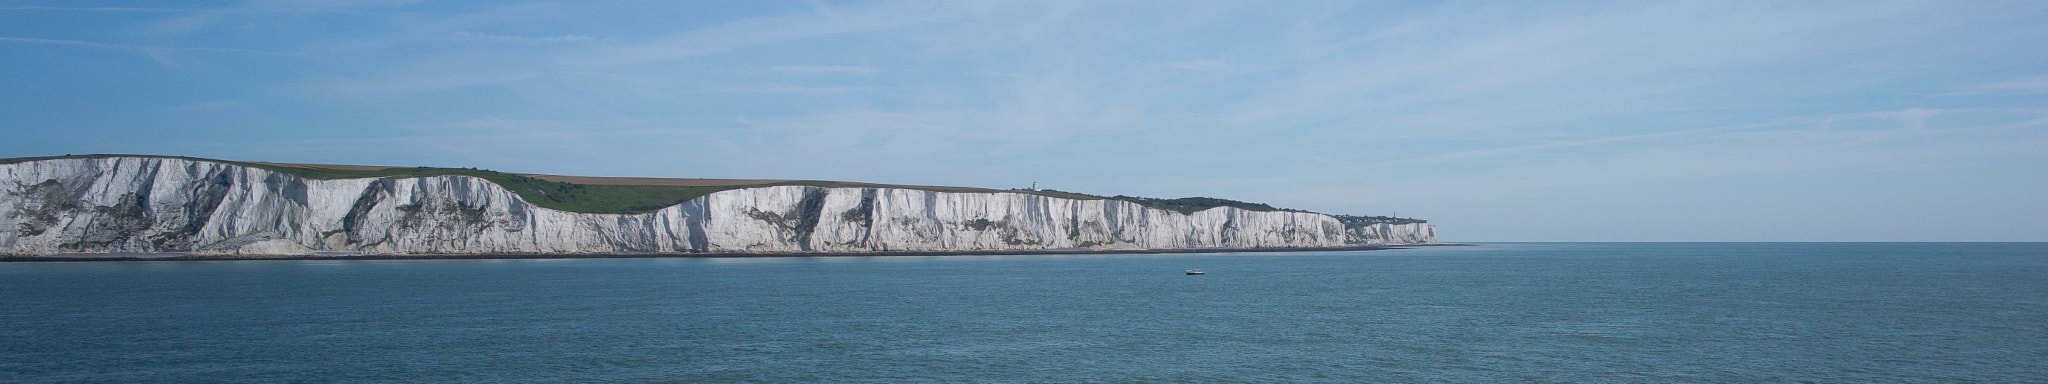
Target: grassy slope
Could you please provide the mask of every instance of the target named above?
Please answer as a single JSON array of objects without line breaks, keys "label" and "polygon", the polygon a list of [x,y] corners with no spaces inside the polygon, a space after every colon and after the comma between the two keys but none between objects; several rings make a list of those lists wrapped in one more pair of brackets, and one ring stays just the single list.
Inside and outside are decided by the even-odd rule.
[{"label": "grassy slope", "polygon": [[0,159],[0,164],[59,159],[130,157],[170,158],[230,164],[265,169],[313,179],[386,178],[407,178],[452,175],[472,176],[488,180],[520,195],[523,199],[545,208],[580,213],[643,213],[657,210],[715,192],[734,189],[788,185],[839,187],[903,188],[947,192],[1022,193],[1081,200],[1111,199],[1135,202],[1149,207],[1187,213],[1224,206],[1257,211],[1303,211],[1275,208],[1265,204],[1201,197],[1173,199],[1159,199],[1117,195],[1109,197],[1059,191],[1002,190],[958,187],[912,186],[811,180],[765,181],[760,184],[742,184],[707,186],[652,185],[620,185],[553,181],[537,177],[470,168],[396,167],[329,167],[308,165],[241,162],[176,156],[94,154]]},{"label": "grassy slope", "polygon": [[1379,224],[1416,224],[1427,223],[1427,220],[1411,218],[1401,218],[1386,216],[1363,216],[1341,215],[1334,215],[1332,216],[1349,227],[1354,227]]}]

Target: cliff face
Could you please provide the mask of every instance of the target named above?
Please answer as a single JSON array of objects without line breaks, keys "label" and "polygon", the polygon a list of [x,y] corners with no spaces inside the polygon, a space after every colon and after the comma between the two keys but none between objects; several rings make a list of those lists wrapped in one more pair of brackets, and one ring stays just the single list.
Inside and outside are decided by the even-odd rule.
[{"label": "cliff face", "polygon": [[1436,244],[1435,226],[1424,223],[1380,223],[1357,226],[1352,226],[1346,229],[1347,241],[1357,244],[1392,245],[1415,244]]},{"label": "cliff face", "polygon": [[0,165],[0,253],[29,254],[137,252],[252,254],[362,253],[374,254],[804,252],[1040,250],[1045,249],[1145,249],[1329,247],[1360,244],[1434,243],[1433,227],[1349,228],[1327,215],[1300,212],[1261,212],[1225,207],[1184,214],[1117,200],[1074,200],[1019,193],[960,193],[891,188],[764,187],[721,191],[653,212],[637,214],[572,213],[536,207],[490,181],[466,176],[321,180],[223,163],[164,158],[117,157],[42,160]]}]

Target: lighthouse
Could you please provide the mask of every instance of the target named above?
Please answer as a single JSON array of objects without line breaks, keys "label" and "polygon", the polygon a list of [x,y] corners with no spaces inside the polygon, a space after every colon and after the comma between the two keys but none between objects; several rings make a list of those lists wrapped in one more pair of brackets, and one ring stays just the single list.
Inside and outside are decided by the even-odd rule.
[{"label": "lighthouse", "polygon": [[1031,183],[1030,190],[1033,191],[1040,191],[1040,189],[1037,182],[1036,183],[1035,181]]}]

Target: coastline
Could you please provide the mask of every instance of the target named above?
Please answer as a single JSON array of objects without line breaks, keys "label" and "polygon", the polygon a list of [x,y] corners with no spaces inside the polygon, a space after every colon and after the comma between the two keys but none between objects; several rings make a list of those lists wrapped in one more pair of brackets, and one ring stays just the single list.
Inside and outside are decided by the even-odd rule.
[{"label": "coastline", "polygon": [[214,261],[259,260],[300,261],[313,260],[507,260],[530,259],[618,259],[641,258],[753,258],[776,257],[850,257],[873,256],[979,256],[1105,254],[1184,254],[1207,253],[1267,253],[1333,251],[1369,251],[1441,246],[1468,246],[1472,244],[1438,243],[1434,244],[1377,245],[1334,247],[1262,248],[1122,249],[1118,250],[1072,249],[964,251],[900,251],[768,253],[711,252],[703,253],[623,253],[601,254],[403,254],[355,255],[225,255],[191,254],[110,254],[106,256],[83,256],[87,254],[62,254],[47,256],[26,256],[14,255],[0,256],[0,263],[13,262],[117,262],[140,261]]},{"label": "coastline", "polygon": [[1168,199],[1016,190],[964,189],[855,183],[710,185],[699,179],[574,179],[594,184],[570,183],[468,168],[415,168],[317,165],[286,169],[244,162],[160,156],[89,155],[72,157],[0,159],[6,179],[0,210],[20,213],[0,235],[0,258],[28,260],[78,260],[421,258],[678,257],[1012,254],[1205,252],[1223,250],[1257,252],[1435,242],[1436,230],[1425,221],[1381,216],[1333,215],[1209,197]]}]

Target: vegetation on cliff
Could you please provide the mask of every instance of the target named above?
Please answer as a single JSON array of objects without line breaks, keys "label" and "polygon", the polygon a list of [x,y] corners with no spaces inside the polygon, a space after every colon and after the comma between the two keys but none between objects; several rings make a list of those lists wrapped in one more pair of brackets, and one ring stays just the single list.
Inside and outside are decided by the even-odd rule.
[{"label": "vegetation on cliff", "polygon": [[[130,157],[166,158],[231,164],[268,170],[310,179],[409,178],[456,175],[476,177],[490,181],[519,195],[522,199],[545,208],[578,213],[644,213],[679,204],[711,193],[734,189],[792,185],[827,187],[853,187],[899,188],[948,192],[987,193],[1023,193],[1059,198],[1086,200],[1108,199],[1133,202],[1144,206],[1187,214],[1218,207],[1231,207],[1254,211],[1307,212],[1273,207],[1267,204],[1206,197],[1195,197],[1168,199],[1120,195],[1102,196],[1053,190],[1005,190],[959,187],[919,186],[808,180],[726,180],[698,185],[682,182],[651,182],[643,184],[576,182],[549,179],[588,179],[516,174],[473,168],[347,166],[245,162],[174,156],[93,154],[0,159],[0,164],[43,160]],[[641,179],[660,181],[688,181],[680,179]]]},{"label": "vegetation on cliff", "polygon": [[1415,224],[1428,223],[1424,220],[1411,218],[1402,218],[1387,216],[1363,216],[1341,215],[1331,215],[1336,219],[1345,224],[1347,228],[1381,224]]}]

